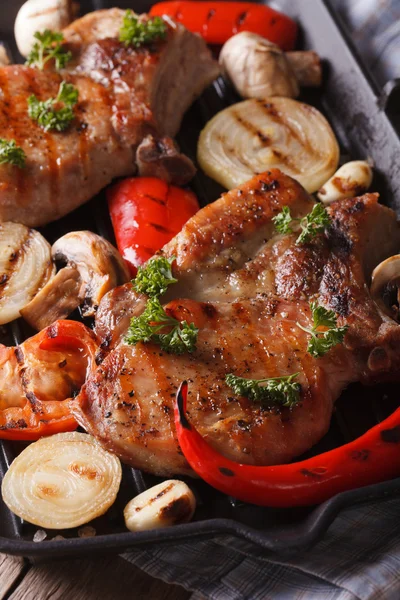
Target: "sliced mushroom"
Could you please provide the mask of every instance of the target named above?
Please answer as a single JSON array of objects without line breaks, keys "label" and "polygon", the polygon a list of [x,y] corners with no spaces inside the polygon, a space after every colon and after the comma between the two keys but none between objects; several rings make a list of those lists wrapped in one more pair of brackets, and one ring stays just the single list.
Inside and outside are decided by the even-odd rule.
[{"label": "sliced mushroom", "polygon": [[24,306],[28,304],[39,290],[48,282],[55,272],[51,259],[51,247],[40,233],[23,225],[11,222],[0,223],[0,324],[5,324],[19,317]]},{"label": "sliced mushroom", "polygon": [[55,242],[52,248],[53,260],[67,264],[57,274],[24,309],[21,313],[25,320],[33,327],[39,330],[49,325],[56,320],[67,317],[78,306],[82,306],[82,315],[87,316],[94,316],[101,299],[108,291],[130,279],[128,270],[117,250],[111,244],[101,237],[89,231],[78,231],[67,234]]},{"label": "sliced mushroom", "polygon": [[391,320],[400,321],[400,255],[395,255],[380,263],[373,271],[370,291],[373,298],[383,319],[387,321]]},{"label": "sliced mushroom", "polygon": [[282,96],[296,98],[299,94],[299,86],[317,86],[321,84],[322,73],[320,60],[317,54],[311,51],[303,52],[284,53],[279,47],[259,35],[245,31],[234,35],[226,42],[221,51],[219,60],[224,73],[229,77],[239,94],[245,98],[262,98],[274,96]]},{"label": "sliced mushroom", "polygon": [[14,27],[14,33],[19,52],[26,58],[31,51],[34,41],[34,34],[38,31],[43,31],[46,29],[57,31],[62,29],[72,22],[76,13],[76,4],[69,0],[27,0],[21,7],[17,15]]}]

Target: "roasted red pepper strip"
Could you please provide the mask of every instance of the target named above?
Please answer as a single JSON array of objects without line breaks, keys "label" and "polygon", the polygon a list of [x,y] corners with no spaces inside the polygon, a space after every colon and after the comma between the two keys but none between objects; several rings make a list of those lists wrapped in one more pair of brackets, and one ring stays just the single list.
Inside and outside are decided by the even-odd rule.
[{"label": "roasted red pepper strip", "polygon": [[286,51],[293,50],[297,34],[297,24],[289,17],[267,6],[250,2],[201,1],[187,0],[161,2],[153,5],[150,11],[150,15],[169,15],[181,23],[188,29],[194,33],[199,33],[208,44],[222,45],[232,36],[242,31],[248,31],[259,34],[279,46]]},{"label": "roasted red pepper strip", "polygon": [[335,449],[300,462],[275,466],[254,466],[237,463],[224,457],[213,449],[200,435],[186,417],[187,383],[183,382],[178,391],[175,409],[175,423],[178,441],[181,449],[191,468],[203,479],[212,486],[220,491],[243,501],[263,506],[280,507],[309,506],[320,503],[341,492],[390,479],[400,475],[400,407],[389,417],[352,442]]},{"label": "roasted red pepper strip", "polygon": [[117,244],[119,251],[127,263],[133,276],[136,275],[137,268],[151,257],[181,230],[186,221],[198,211],[199,205],[196,197],[193,192],[170,185],[158,178],[139,177],[126,179],[111,187],[107,193],[109,209]]},{"label": "roasted red pepper strip", "polygon": [[18,440],[35,440],[42,436],[76,429],[77,424],[70,411],[71,397],[79,391],[88,373],[95,365],[98,348],[93,332],[80,322],[59,320],[16,347],[0,346],[0,438]]}]

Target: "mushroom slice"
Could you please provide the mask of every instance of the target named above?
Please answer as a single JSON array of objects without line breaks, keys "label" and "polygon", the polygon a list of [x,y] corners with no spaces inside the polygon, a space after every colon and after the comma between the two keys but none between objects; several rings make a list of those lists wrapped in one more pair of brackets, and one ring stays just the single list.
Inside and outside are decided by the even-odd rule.
[{"label": "mushroom slice", "polygon": [[41,330],[57,320],[66,318],[77,308],[82,300],[80,296],[82,285],[81,277],[79,271],[74,267],[65,267],[59,271],[49,283],[33,299],[21,312],[22,316],[34,329]]},{"label": "mushroom slice", "polygon": [[38,295],[21,313],[31,326],[39,330],[49,325],[56,320],[67,317],[77,306],[82,306],[82,316],[94,316],[101,299],[109,291],[115,287],[126,282],[130,279],[128,270],[116,248],[103,238],[89,231],[75,231],[67,234],[55,242],[52,248],[53,259],[67,264],[41,291]]},{"label": "mushroom slice", "polygon": [[370,291],[372,297],[375,302],[382,317],[386,321],[391,320],[400,321],[400,255],[394,255],[380,263],[373,271]]},{"label": "mushroom slice", "polygon": [[10,222],[0,223],[0,324],[5,324],[19,317],[23,307],[29,303],[38,291],[48,282],[55,272],[51,259],[51,247],[40,233],[21,224]]},{"label": "mushroom slice", "polygon": [[41,439],[25,448],[12,463],[3,480],[2,487],[3,500],[10,510],[23,519],[38,526],[53,529],[64,529],[80,526],[104,514],[114,502],[120,486],[122,474],[120,461],[116,456],[103,449],[94,437],[84,433],[75,432],[59,434]]}]

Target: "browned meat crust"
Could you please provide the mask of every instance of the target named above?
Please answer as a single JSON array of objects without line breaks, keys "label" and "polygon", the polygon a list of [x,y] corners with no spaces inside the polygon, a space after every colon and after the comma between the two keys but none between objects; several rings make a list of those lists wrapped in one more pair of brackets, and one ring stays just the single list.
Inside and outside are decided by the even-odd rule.
[{"label": "browned meat crust", "polygon": [[[117,38],[124,11],[113,9],[91,13],[72,24],[63,32],[74,57],[61,74],[17,65],[0,68],[0,138],[15,139],[27,155],[26,169],[19,169],[7,164],[0,165],[0,220],[14,220],[34,227],[59,218],[88,200],[115,178],[134,174],[139,166],[141,173],[158,176],[179,184],[187,182],[195,172],[192,162],[177,150],[171,138],[178,130],[183,114],[193,100],[218,74],[218,68],[202,39],[190,33],[182,26],[169,21],[166,41],[137,49],[121,44]],[[55,96],[63,79],[75,85],[79,92],[79,101],[75,109],[76,117],[68,130],[62,133],[44,131],[28,117],[27,98],[34,93],[41,101]],[[160,149],[158,154],[148,152],[148,141],[141,145],[146,136],[151,136]]]},{"label": "browned meat crust", "polygon": [[[96,372],[92,374],[75,403],[74,412],[80,423],[129,464],[158,474],[187,473],[188,467],[177,446],[173,421],[173,403],[177,387],[184,378],[189,381],[189,417],[213,446],[232,459],[251,464],[272,464],[290,460],[317,442],[328,429],[334,401],[351,381],[379,381],[399,378],[400,327],[394,323],[383,323],[369,294],[367,285],[373,265],[399,249],[400,233],[394,212],[379,204],[374,194],[333,204],[330,209],[333,226],[305,246],[295,246],[296,235],[277,235],[270,219],[286,205],[290,206],[293,216],[301,217],[310,211],[313,202],[300,185],[277,170],[260,175],[201,210],[163,250],[164,255],[177,257],[175,272],[180,281],[169,290],[167,310],[181,319],[192,320],[200,327],[197,350],[193,355],[175,356],[164,353],[154,344],[127,346],[123,340],[131,316],[143,311],[144,299],[136,296],[128,284],[111,292],[103,299],[96,321],[96,334],[111,351]],[[300,403],[293,409],[269,409],[236,396],[223,380],[229,371],[250,378],[273,377],[298,372],[302,390]],[[339,313],[339,323],[350,325],[344,344],[337,346],[321,359],[314,359],[306,352],[308,337],[296,324],[310,325],[309,299],[315,299]]]}]

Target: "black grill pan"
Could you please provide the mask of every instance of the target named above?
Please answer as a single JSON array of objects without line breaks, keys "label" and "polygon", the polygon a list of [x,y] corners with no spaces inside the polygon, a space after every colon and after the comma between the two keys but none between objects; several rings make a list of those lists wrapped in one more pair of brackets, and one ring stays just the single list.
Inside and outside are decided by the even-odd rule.
[{"label": "black grill pan", "polygon": [[[116,502],[106,515],[93,522],[97,535],[89,538],[79,537],[79,530],[47,531],[47,539],[39,543],[32,542],[38,528],[22,521],[10,512],[0,499],[0,552],[25,556],[35,561],[52,558],[84,556],[161,544],[175,545],[181,541],[200,539],[212,539],[227,535],[245,539],[264,549],[283,554],[295,553],[310,547],[321,537],[342,508],[374,498],[380,498],[400,492],[400,478],[395,480],[340,494],[317,507],[293,509],[269,509],[242,504],[214,490],[202,481],[188,480],[199,501],[194,522],[168,529],[135,533],[126,532],[121,514],[127,501],[160,479],[124,466],[123,482]],[[396,210],[400,217],[400,141],[395,127],[400,115],[388,110],[397,103],[393,99],[398,90],[396,82],[389,82],[382,96],[365,70],[346,33],[326,0],[282,0],[273,4],[300,22],[301,31],[301,48],[316,50],[324,60],[325,75],[323,88],[303,95],[301,99],[318,107],[328,118],[340,141],[342,153],[346,158],[370,158],[376,167],[373,189],[381,193],[381,200]],[[398,406],[398,387],[393,385],[369,388],[353,385],[346,390],[337,404],[329,432],[307,455],[316,454],[350,441],[384,418]],[[194,159],[198,135],[207,120],[220,110],[239,98],[220,79],[202,95],[185,116],[179,136],[179,142],[183,150]],[[43,232],[51,243],[69,230],[90,229],[114,241],[104,195],[100,196],[61,220],[44,228]],[[0,21],[0,38],[16,53],[12,31],[14,18],[21,2],[3,0]],[[222,189],[214,182],[198,172],[193,185],[202,205],[215,200]],[[21,320],[5,329],[2,341],[9,344],[18,343],[32,333]],[[12,460],[22,448],[22,444],[5,442],[0,447],[0,476],[4,474]],[[113,6],[105,0],[82,0],[81,7],[82,12]],[[137,12],[149,10],[151,3],[137,0],[134,7]],[[119,0],[121,8],[132,7],[131,2]],[[65,539],[51,540],[61,534]]]}]

